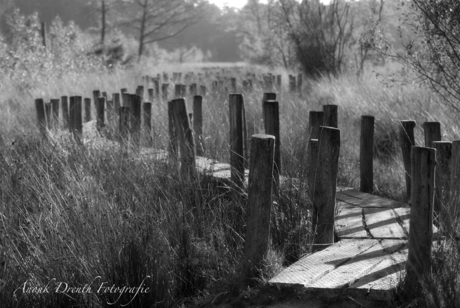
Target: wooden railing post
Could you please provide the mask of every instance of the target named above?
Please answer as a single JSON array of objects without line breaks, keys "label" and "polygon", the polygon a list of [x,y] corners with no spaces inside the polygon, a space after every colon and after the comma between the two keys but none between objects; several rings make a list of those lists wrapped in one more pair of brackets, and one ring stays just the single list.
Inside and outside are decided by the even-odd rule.
[{"label": "wooden railing post", "polygon": [[131,116],[130,122],[131,126],[131,134],[134,146],[138,147],[140,145],[141,125],[141,110],[142,106],[141,105],[141,100],[142,102],[141,96],[134,94],[130,94],[131,100],[131,104],[130,108]]},{"label": "wooden railing post", "polygon": [[91,99],[89,98],[84,98],[84,105],[85,115],[84,122],[88,122],[91,121]]},{"label": "wooden railing post", "polygon": [[150,102],[146,102],[144,103],[143,104],[143,112],[144,118],[143,122],[144,124],[144,128],[145,142],[146,146],[152,146],[152,127],[151,123],[152,119],[152,103]]},{"label": "wooden railing post", "polygon": [[269,135],[273,135],[275,138],[275,143],[274,166],[273,177],[275,182],[275,186],[274,191],[277,196],[279,195],[279,177],[282,169],[281,169],[280,146],[281,146],[280,139],[280,130],[279,109],[279,105],[278,101],[267,100],[263,104],[263,113],[265,134]]},{"label": "wooden railing post", "polygon": [[416,122],[411,120],[405,120],[401,121],[401,125],[399,135],[401,146],[404,166],[406,179],[406,200],[409,201],[411,200],[411,147],[415,146],[415,142],[414,129],[416,125]]},{"label": "wooden railing post", "polygon": [[63,127],[64,129],[68,129],[69,123],[69,114],[68,97],[66,96],[62,96],[61,99],[62,111],[63,123]]},{"label": "wooden railing post", "polygon": [[168,150],[170,158],[177,158],[177,154],[178,144],[177,135],[175,129],[174,118],[172,112],[172,103],[170,100],[168,103],[168,121],[169,141],[169,146]]},{"label": "wooden railing post", "polygon": [[101,95],[100,91],[98,90],[94,90],[93,93],[93,100],[95,108],[97,111],[98,99]]},{"label": "wooden railing post", "polygon": [[308,132],[309,134],[309,138],[307,139],[318,139],[319,137],[320,131],[320,127],[324,125],[324,112],[322,111],[310,111],[309,114],[309,128]]},{"label": "wooden railing post", "polygon": [[123,144],[124,144],[129,141],[130,121],[130,112],[129,107],[125,107],[123,106],[119,108],[119,142]]},{"label": "wooden railing post", "polygon": [[424,122],[423,125],[425,141],[425,147],[433,147],[432,145],[433,141],[441,141],[441,124],[438,122]]},{"label": "wooden railing post", "polygon": [[373,189],[373,161],[374,153],[373,149],[374,143],[374,123],[375,119],[373,116],[365,115],[361,117],[361,126],[360,149],[360,191],[367,193],[372,193]]},{"label": "wooden railing post", "polygon": [[[157,79],[154,80],[154,82],[155,96],[158,100],[160,96],[160,80],[157,76]],[[152,101],[153,103],[153,100]]]},{"label": "wooden railing post", "polygon": [[436,164],[435,187],[434,212],[435,223],[445,231],[445,226],[448,221],[448,214],[447,209],[450,193],[450,184],[451,170],[450,166],[452,154],[452,142],[448,141],[433,141],[432,146],[436,151],[436,158],[437,166]]},{"label": "wooden railing post", "polygon": [[51,130],[52,128],[52,122],[51,107],[51,103],[45,103],[45,107],[46,121],[48,130]]},{"label": "wooden railing post", "polygon": [[113,93],[112,95],[114,107],[115,112],[114,113],[119,115],[119,108],[121,107],[120,94],[118,93]]},{"label": "wooden railing post", "polygon": [[52,117],[53,127],[55,130],[59,129],[59,106],[60,100],[58,99],[51,99],[50,101],[52,108]]},{"label": "wooden railing post", "polygon": [[70,123],[69,128],[74,137],[75,140],[77,144],[82,144],[83,142],[83,134],[82,111],[82,97],[80,96],[73,96],[71,97],[70,98]]},{"label": "wooden railing post", "polygon": [[338,106],[336,105],[330,104],[328,105],[323,105],[324,117],[324,126],[338,128]]},{"label": "wooden railing post", "polygon": [[[310,139],[309,142],[309,150],[307,172],[307,178],[309,189],[311,199],[313,200],[314,196],[315,187],[315,183],[317,175],[318,167],[318,148],[319,144],[318,139]],[[316,226],[316,219],[317,217],[312,215],[312,224]]]},{"label": "wooden railing post", "polygon": [[436,158],[435,160],[436,150],[431,148],[413,146],[411,155],[412,185],[410,220],[410,225],[408,245],[409,245],[408,257],[406,265],[406,273],[404,291],[411,295],[421,295],[421,283],[430,272],[431,264],[431,257],[433,218],[433,211],[435,172]]},{"label": "wooden railing post", "polygon": [[196,170],[195,163],[195,149],[192,131],[189,120],[185,103],[185,99],[181,98],[180,99],[176,99],[171,102],[171,113],[174,119],[175,130],[179,140],[181,167],[180,165],[181,174],[184,179],[194,179]]},{"label": "wooden railing post", "polygon": [[105,112],[106,98],[103,96],[102,96],[98,98],[98,99],[96,107],[97,117],[97,129],[99,133],[104,129],[105,125]]},{"label": "wooden railing post", "polygon": [[231,80],[231,93],[237,93],[237,89],[236,78],[232,77]]},{"label": "wooden railing post", "polygon": [[263,262],[267,254],[270,240],[270,213],[271,215],[273,181],[272,180],[275,142],[274,137],[269,135],[253,135],[251,141],[251,152],[248,189],[248,204],[246,220],[246,229],[243,264],[243,274],[246,279],[258,278],[260,273],[264,266]]},{"label": "wooden railing post", "polygon": [[336,190],[338,167],[338,161],[340,149],[340,130],[336,128],[323,126],[322,125],[321,129],[318,147],[318,156],[316,177],[314,185],[313,208],[313,216],[316,216],[316,223],[313,227],[314,233],[314,250],[322,249],[334,243],[334,223],[336,196]]},{"label": "wooden railing post", "polygon": [[245,117],[244,112],[244,102],[242,94],[229,94],[230,122],[230,145],[231,149],[230,152],[231,180],[236,186],[242,188],[244,183],[244,143],[245,143],[243,130]]},{"label": "wooden railing post", "polygon": [[294,76],[290,75],[289,76],[289,89],[291,93],[295,93],[296,91],[296,80]]},{"label": "wooden railing post", "polygon": [[163,83],[162,86],[162,99],[165,103],[166,102],[168,101],[169,91],[169,84],[167,83]]},{"label": "wooden railing post", "polygon": [[202,103],[202,96],[194,96],[193,99],[193,115],[194,113],[193,129],[195,134],[195,138],[196,152],[197,156],[203,156],[204,152],[203,141],[203,126]]},{"label": "wooden railing post", "polygon": [[37,115],[37,119],[39,130],[42,136],[42,138],[46,138],[47,136],[47,131],[45,109],[45,105],[44,100],[40,98],[41,99],[35,99],[35,104]]}]

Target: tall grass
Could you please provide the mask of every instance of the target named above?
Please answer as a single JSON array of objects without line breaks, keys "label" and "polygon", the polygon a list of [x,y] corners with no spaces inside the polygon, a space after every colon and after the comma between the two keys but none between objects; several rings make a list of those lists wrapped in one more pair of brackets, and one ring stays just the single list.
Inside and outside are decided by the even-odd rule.
[{"label": "tall grass", "polygon": [[[0,247],[4,254],[4,268],[0,268],[0,278],[4,283],[0,296],[3,307],[39,307],[74,306],[103,307],[115,302],[118,307],[131,301],[132,307],[173,307],[210,294],[238,291],[239,265],[244,245],[246,197],[236,204],[227,192],[210,179],[184,183],[173,162],[150,159],[135,159],[135,154],[111,149],[77,148],[70,143],[45,142],[38,138],[33,100],[39,97],[47,99],[68,95],[92,96],[92,90],[98,89],[113,93],[126,86],[132,92],[143,74],[162,72],[163,68],[158,66],[154,71],[132,70],[82,74],[72,73],[26,89],[2,79],[0,99],[0,126],[3,140],[0,163],[1,230]],[[399,200],[404,199],[404,173],[397,137],[399,119],[415,119],[418,124],[434,120],[441,121],[445,140],[458,138],[457,117],[426,90],[414,87],[388,88],[371,78],[364,81],[344,77],[333,80],[309,81],[302,95],[279,92],[283,175],[299,179],[285,186],[273,208],[271,235],[273,247],[267,262],[266,276],[308,252],[310,238],[309,199],[306,194],[305,173],[308,132],[308,111],[319,110],[326,101],[339,104],[339,125],[342,141],[339,165],[339,185],[358,187],[360,115],[369,114],[376,116],[375,151],[375,187],[378,194]],[[229,161],[228,124],[228,102],[225,96],[218,97],[206,96],[204,102],[204,135],[206,156],[223,161]],[[59,281],[79,288],[92,283],[93,291],[101,286],[142,286],[150,290],[136,296],[114,292],[80,292],[63,294],[23,291],[31,286],[57,288]],[[153,128],[156,148],[166,149],[168,140],[166,103],[153,102]],[[262,90],[256,87],[256,91],[245,96],[247,119],[257,133],[262,127]],[[422,144],[422,132],[419,127],[415,136],[418,144]],[[237,79],[242,80],[246,71],[241,68]],[[182,67],[171,67],[171,71],[181,71]],[[189,211],[193,204],[197,210]]]}]

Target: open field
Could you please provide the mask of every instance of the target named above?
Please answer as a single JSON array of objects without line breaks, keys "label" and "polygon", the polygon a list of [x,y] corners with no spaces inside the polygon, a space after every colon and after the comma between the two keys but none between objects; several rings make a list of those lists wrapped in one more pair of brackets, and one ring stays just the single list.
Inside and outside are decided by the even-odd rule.
[{"label": "open field", "polygon": [[[114,302],[119,306],[131,302],[132,307],[174,307],[193,304],[200,300],[207,304],[227,304],[231,307],[274,304],[275,298],[261,303],[248,301],[241,297],[238,274],[245,233],[245,200],[237,205],[207,182],[183,183],[171,163],[151,160],[140,161],[122,153],[104,149],[82,151],[70,144],[52,144],[41,142],[36,124],[34,98],[48,99],[76,95],[92,98],[92,91],[98,89],[111,94],[127,87],[131,93],[141,81],[141,76],[160,72],[199,71],[197,67],[170,66],[83,74],[69,74],[17,84],[4,79],[0,80],[0,129],[2,140],[0,167],[1,228],[0,247],[3,256],[0,271],[3,287],[0,294],[0,301],[7,307],[48,307],[77,305],[100,308]],[[358,81],[353,75],[332,80],[305,81],[302,96],[285,92],[279,92],[283,174],[305,182],[307,143],[308,111],[321,109],[322,104],[329,102],[339,105],[339,125],[341,136],[338,185],[359,188],[359,136],[361,115],[369,114],[376,117],[374,174],[375,194],[402,201],[405,193],[404,171],[398,140],[399,120],[412,119],[419,125],[426,121],[440,121],[444,140],[454,140],[460,137],[457,114],[447,108],[427,89],[416,86],[401,87],[396,84],[387,87],[371,76]],[[303,193],[297,189],[281,191],[282,198],[273,211],[272,232],[272,246],[261,286],[283,266],[309,251],[309,222],[305,218],[309,209],[298,207]],[[228,102],[224,99],[214,100],[208,95],[203,102],[205,156],[225,162],[229,161],[228,124]],[[166,149],[168,142],[167,108],[165,104],[153,102],[153,134],[155,148]],[[245,96],[246,119],[255,132],[263,130],[261,102],[263,91],[257,90]],[[93,288],[104,286],[145,286],[151,290],[135,296],[113,292],[103,287],[98,292],[72,292],[64,287],[82,287],[92,283]],[[199,205],[204,211],[193,214],[193,219],[186,223],[184,210],[190,189],[200,192]],[[239,83],[247,71],[265,73],[264,68],[241,67],[235,74]],[[34,286],[61,288],[60,294],[49,294],[45,291],[27,289]],[[423,130],[418,126],[416,130],[416,144],[423,145]],[[228,300],[229,294],[237,299]],[[288,80],[285,71],[282,79]],[[233,69],[229,64],[224,69]]]}]

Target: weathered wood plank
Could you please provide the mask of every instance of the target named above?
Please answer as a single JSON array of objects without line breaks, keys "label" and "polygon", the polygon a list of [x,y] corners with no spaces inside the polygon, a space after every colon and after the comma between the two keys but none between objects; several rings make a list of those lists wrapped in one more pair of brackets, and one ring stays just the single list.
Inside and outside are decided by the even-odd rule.
[{"label": "weathered wood plank", "polygon": [[384,240],[380,241],[374,241],[377,243],[363,253],[358,255],[321,278],[315,282],[306,286],[307,288],[316,289],[334,289],[347,287],[353,284],[362,277],[370,272],[390,254],[400,249],[405,245],[405,241],[399,240]]},{"label": "weathered wood plank", "polygon": [[406,247],[390,255],[389,255],[370,272],[362,277],[354,284],[347,289],[349,295],[360,297],[365,297],[372,300],[391,300],[392,296],[391,290],[393,290],[404,277],[405,273],[405,263],[407,259],[408,252],[408,248]]},{"label": "weathered wood plank", "polygon": [[[400,224],[408,235],[409,234],[410,224],[410,208],[406,207],[403,207],[399,208],[395,208],[391,209],[397,214],[397,219],[400,220]],[[443,236],[440,233],[438,228],[434,225],[433,226],[433,239],[437,239]]]},{"label": "weathered wood plank", "polygon": [[407,239],[407,236],[402,226],[398,222],[396,218],[396,213],[390,208],[363,208],[366,225],[369,231],[373,237],[377,239],[388,238],[396,238]]},{"label": "weathered wood plank", "polygon": [[338,200],[351,204],[349,205],[364,207],[377,207],[384,208],[382,207],[392,208],[401,207],[405,207],[408,205],[403,203],[388,199],[373,195],[357,191],[353,189],[351,190],[346,190],[338,192],[336,197]]},{"label": "weathered wood plank", "polygon": [[376,240],[365,239],[360,241],[344,240],[334,244],[321,251],[302,258],[281,272],[269,281],[270,283],[294,285],[299,284],[307,286],[312,284],[338,267],[365,252],[378,243],[378,241]]},{"label": "weathered wood plank", "polygon": [[[353,208],[347,207],[340,207],[339,215],[335,219],[335,229],[338,236],[341,239],[364,238],[368,238],[368,234],[364,228],[363,221],[363,209],[358,207]],[[338,202],[339,207],[341,202]]]}]

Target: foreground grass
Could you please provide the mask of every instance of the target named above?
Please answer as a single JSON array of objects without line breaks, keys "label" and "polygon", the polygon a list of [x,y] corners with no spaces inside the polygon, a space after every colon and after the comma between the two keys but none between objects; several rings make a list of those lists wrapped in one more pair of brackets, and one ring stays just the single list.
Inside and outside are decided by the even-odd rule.
[{"label": "foreground grass", "polygon": [[[236,202],[206,178],[191,184],[182,181],[173,163],[148,160],[140,161],[125,153],[107,150],[76,149],[70,144],[57,145],[40,141],[37,136],[33,99],[39,97],[47,99],[67,95],[91,96],[94,89],[117,92],[126,86],[132,92],[147,71],[132,70],[100,74],[68,75],[26,88],[3,81],[2,87],[0,123],[3,139],[0,164],[1,189],[1,225],[0,242],[5,261],[0,278],[4,283],[0,301],[5,307],[106,306],[112,302],[119,306],[128,303],[134,307],[174,307],[209,294],[240,293],[238,268],[244,244],[245,197]],[[308,133],[308,111],[321,109],[323,103],[339,104],[339,125],[342,141],[339,167],[339,185],[359,187],[359,147],[360,115],[369,114],[376,116],[375,149],[375,193],[397,200],[404,200],[404,173],[397,136],[399,119],[415,119],[419,125],[426,121],[441,121],[444,141],[458,138],[456,116],[427,91],[419,88],[387,88],[372,78],[362,82],[346,77],[336,80],[324,80],[307,83],[302,96],[280,92],[282,163],[285,176],[300,178],[300,184],[286,188],[273,210],[272,231],[272,248],[263,279],[267,278],[283,264],[295,261],[299,256],[308,253],[309,236],[308,203],[302,193],[305,176]],[[206,156],[228,162],[228,103],[225,97],[207,96],[204,107]],[[167,111],[164,103],[155,101],[153,129],[156,148],[167,148]],[[444,274],[433,278],[434,287],[427,288],[427,293],[436,303],[456,301],[457,285],[449,289],[438,287],[457,278]],[[262,129],[261,90],[257,88],[255,92],[245,96],[248,124],[255,133]],[[63,292],[59,293],[33,292],[28,287],[45,287],[65,289],[65,283],[70,287],[83,287],[88,284],[101,292]],[[104,288],[111,285],[150,288],[136,297]],[[453,243],[440,258],[460,259]],[[443,261],[435,265],[441,274],[451,263]],[[416,132],[416,144],[423,144],[422,131],[419,126]],[[238,76],[240,82],[244,77],[244,69]],[[191,211],[191,199],[197,210]]]}]

